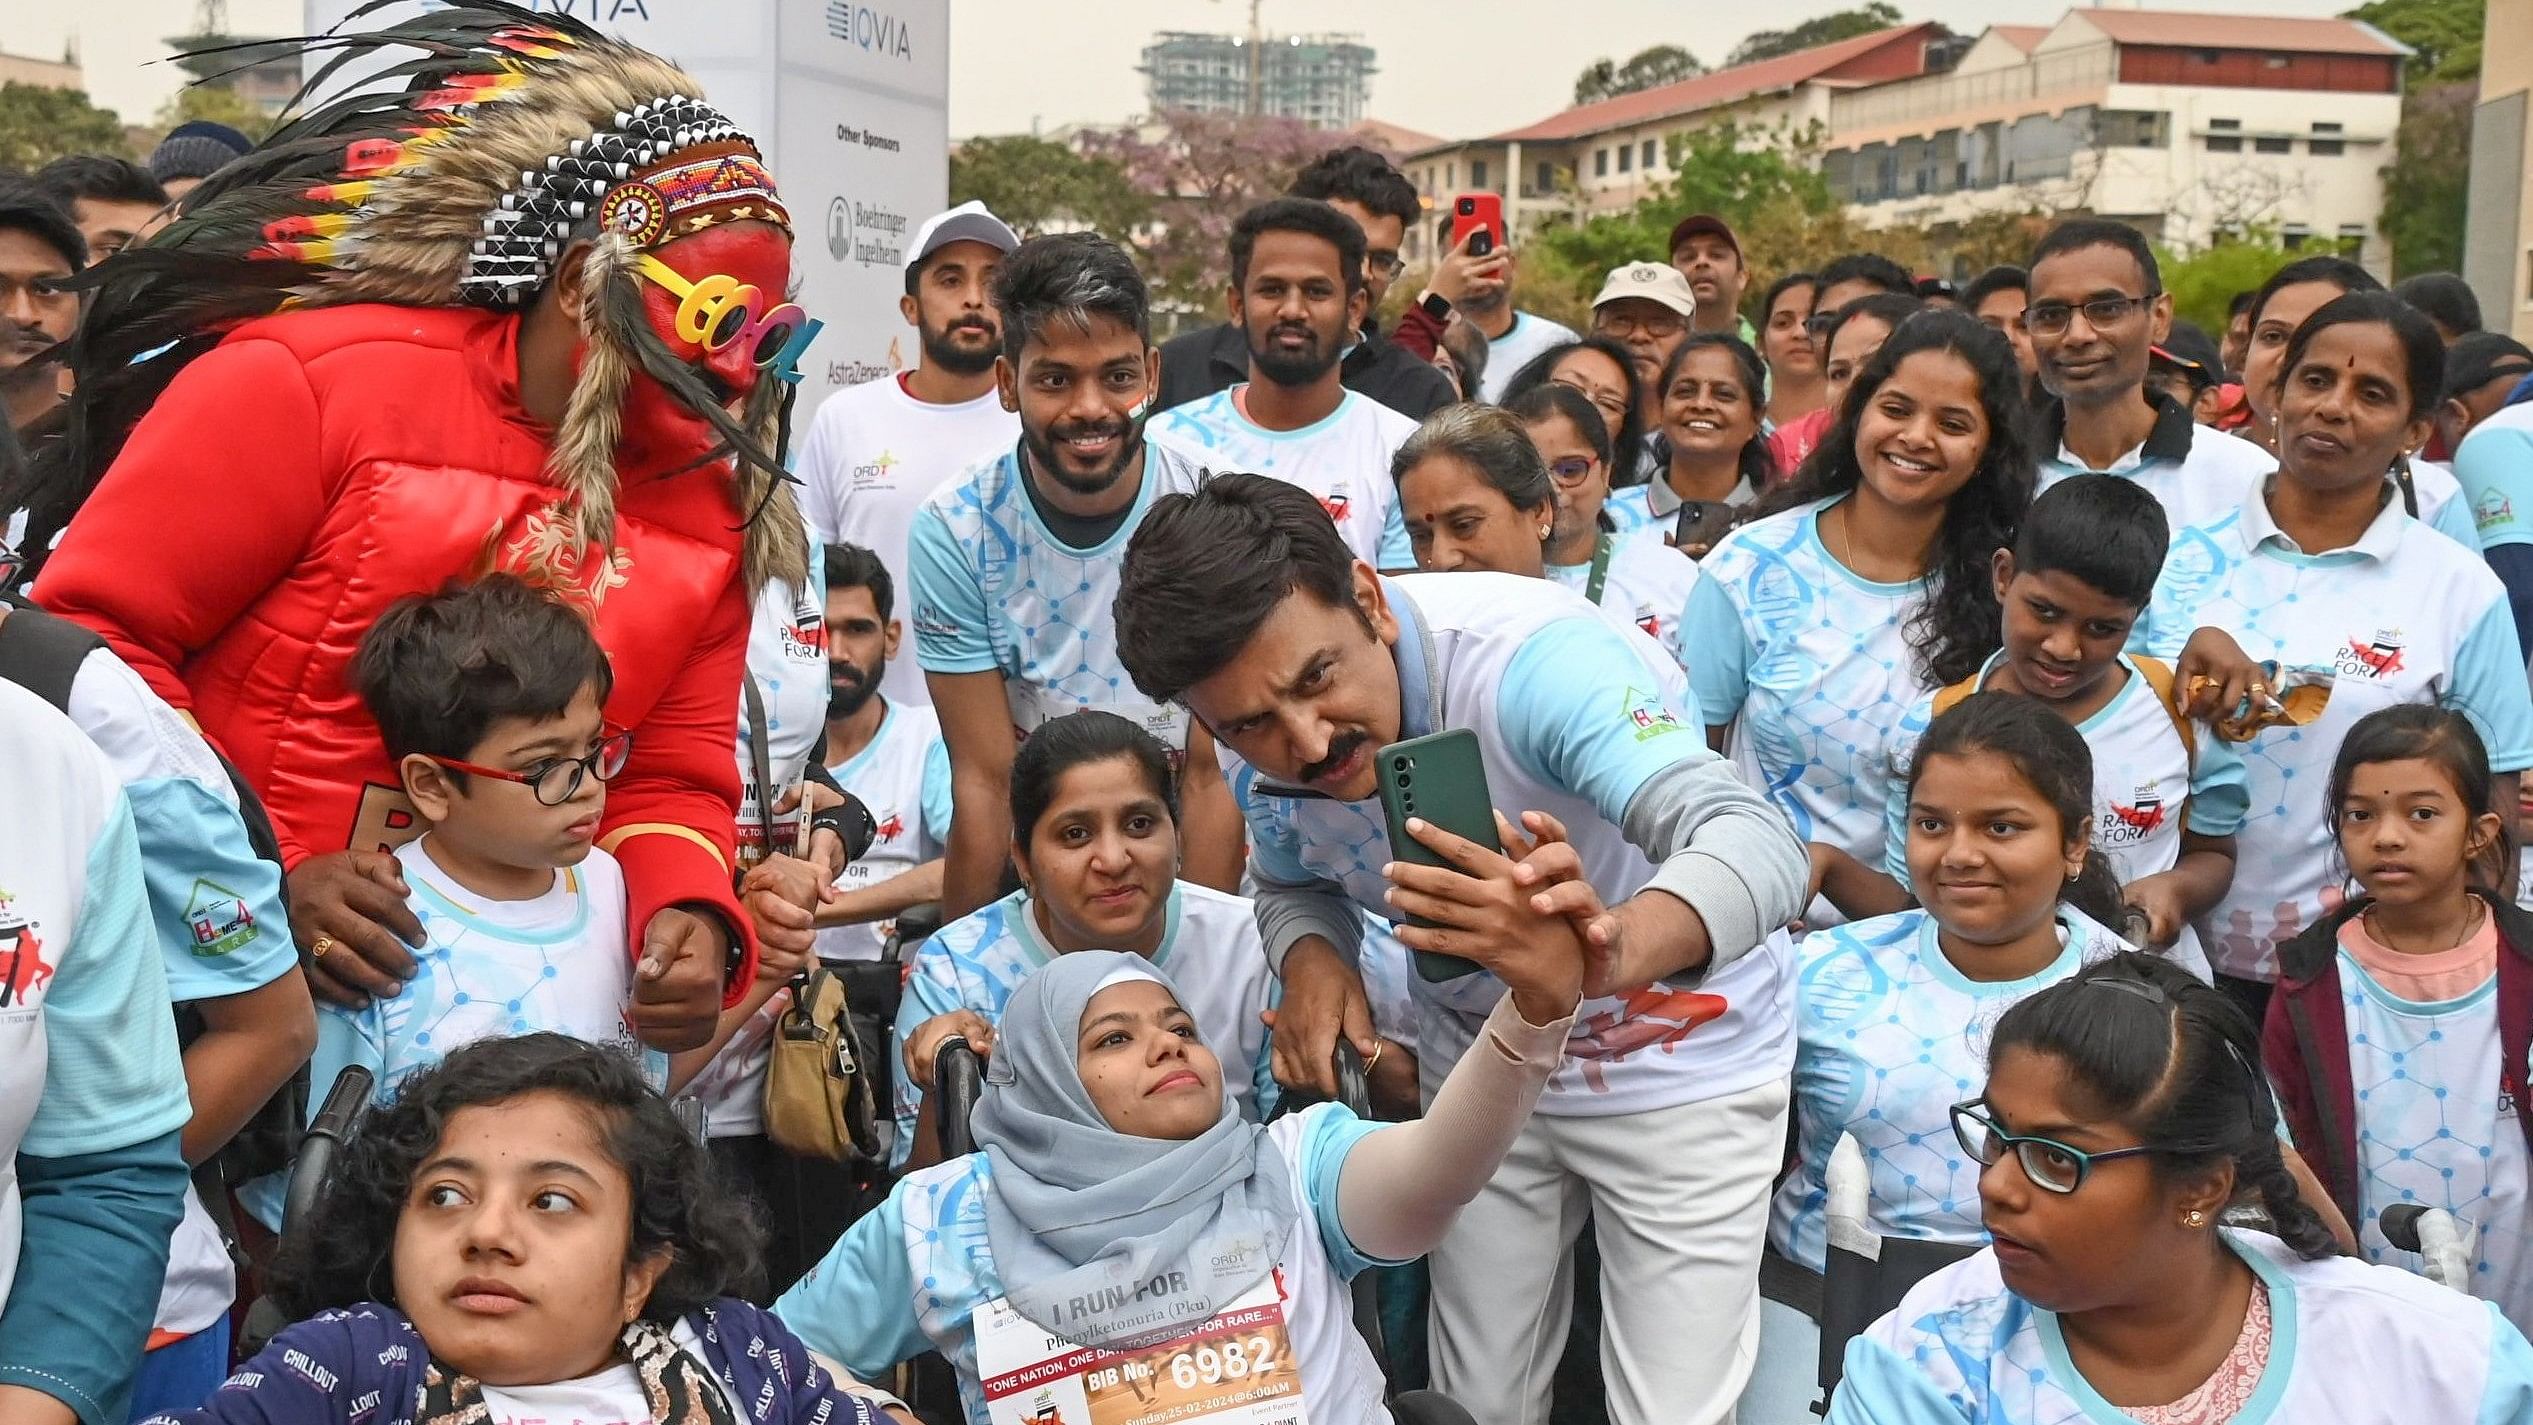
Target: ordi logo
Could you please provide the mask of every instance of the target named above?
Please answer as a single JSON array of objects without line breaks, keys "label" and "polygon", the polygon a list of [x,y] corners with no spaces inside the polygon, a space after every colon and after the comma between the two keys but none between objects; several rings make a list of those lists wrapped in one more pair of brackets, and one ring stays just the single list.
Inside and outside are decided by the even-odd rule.
[{"label": "ordi logo", "polygon": [[888,12],[865,5],[853,4],[846,0],[829,0],[826,9],[827,28],[833,37],[871,52],[907,61],[913,59],[909,29],[905,22]]}]

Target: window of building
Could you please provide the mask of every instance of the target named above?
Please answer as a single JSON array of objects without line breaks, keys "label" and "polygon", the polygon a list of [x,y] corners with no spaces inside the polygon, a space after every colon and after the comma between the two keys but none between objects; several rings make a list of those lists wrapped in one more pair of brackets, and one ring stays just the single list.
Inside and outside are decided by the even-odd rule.
[{"label": "window of building", "polygon": [[2311,230],[2307,225],[2299,223],[2287,223],[2280,230],[2281,245],[2291,251],[2302,249],[2312,238]]},{"label": "window of building", "polygon": [[1457,188],[1456,163],[1446,165],[1445,174],[1445,188]]},{"label": "window of building", "polygon": [[2129,147],[2160,148],[2168,143],[2169,115],[2162,111],[2105,110],[2101,113],[2098,123],[2099,142],[2108,147]]},{"label": "window of building", "polygon": [[2312,155],[2317,157],[2340,156],[2344,151],[2343,126],[2338,123],[2317,121],[2312,124],[2309,148]]},{"label": "window of building", "polygon": [[1621,143],[1616,150],[1616,171],[1622,174],[1629,172],[1633,166],[1634,148],[1632,144]]},{"label": "window of building", "polygon": [[1610,171],[1610,156],[1607,148],[1594,150],[1594,174],[1596,178],[1607,177]]},{"label": "window of building", "polygon": [[2209,132],[2205,141],[2208,152],[2237,153],[2242,150],[2239,119],[2213,118],[2208,121]]},{"label": "window of building", "polygon": [[2266,56],[2263,67],[2271,71],[2283,70],[2289,67],[2290,61],[2287,56],[2277,55]]},{"label": "window of building", "polygon": [[2196,63],[2203,66],[2213,66],[2222,62],[2222,55],[2220,51],[2203,49],[2195,52],[2193,58]]},{"label": "window of building", "polygon": [[1652,139],[1645,139],[1640,146],[1640,163],[1643,168],[1651,171],[1657,164],[1657,142]]},{"label": "window of building", "polygon": [[1488,184],[1486,160],[1473,159],[1471,166],[1471,188],[1484,190]]},{"label": "window of building", "polygon": [[2254,151],[2261,154],[2290,154],[2293,150],[2293,144],[2291,139],[2284,137],[2262,136],[2254,139]]},{"label": "window of building", "polygon": [[1543,161],[1537,164],[1536,181],[1536,188],[1543,195],[1553,192],[1557,188],[1555,168],[1553,162]]}]

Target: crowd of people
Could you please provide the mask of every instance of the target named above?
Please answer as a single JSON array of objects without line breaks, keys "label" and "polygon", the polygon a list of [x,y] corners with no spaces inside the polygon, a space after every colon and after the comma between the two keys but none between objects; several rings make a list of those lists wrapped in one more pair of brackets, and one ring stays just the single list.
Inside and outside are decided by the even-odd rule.
[{"label": "crowd of people", "polygon": [[1225,321],[1167,339],[1131,247],[1090,231],[1026,237],[973,201],[912,233],[898,312],[920,359],[794,416],[799,359],[819,329],[890,320],[792,305],[792,220],[756,146],[671,65],[566,18],[469,0],[318,48],[421,53],[387,83],[307,109],[264,140],[188,125],[143,165],[86,155],[0,182],[0,1233],[0,1425],[234,1422],[1437,1422],[2533,1423],[2533,885],[2517,848],[2533,735],[2533,359],[2442,273],[2386,286],[2340,255],[2290,260],[2206,333],[2177,318],[2145,234],[2079,214],[1958,288],[1868,251],[1790,272],[1707,213],[1607,276],[1581,334],[1521,307],[1516,235],[1441,219],[1444,257],[1411,295],[1399,253],[1427,207],[1379,153],[1336,149],[1230,227]]}]

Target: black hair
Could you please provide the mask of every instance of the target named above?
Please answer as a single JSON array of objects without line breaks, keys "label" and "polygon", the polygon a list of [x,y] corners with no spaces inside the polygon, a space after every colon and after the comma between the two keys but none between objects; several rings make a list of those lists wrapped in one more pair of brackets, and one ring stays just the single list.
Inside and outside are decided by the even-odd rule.
[{"label": "black hair", "polygon": [[[1775,309],[1779,299],[1788,291],[1799,285],[1813,286],[1816,296],[1819,283],[1817,275],[1807,271],[1797,271],[1788,273],[1778,278],[1767,287],[1757,310],[1763,325]],[[1809,302],[1806,307],[1808,315]]]},{"label": "black hair", "polygon": [[1157,499],[1127,544],[1112,614],[1120,657],[1140,692],[1157,701],[1176,701],[1192,686],[1228,666],[1287,597],[1301,593],[1331,608],[1352,609],[1369,636],[1370,623],[1355,600],[1353,555],[1317,498],[1283,479],[1235,472],[1217,474],[1194,493],[1174,493]]},{"label": "black hair", "polygon": [[1374,215],[1397,218],[1407,229],[1422,215],[1422,204],[1414,184],[1382,155],[1361,145],[1348,145],[1323,154],[1298,173],[1287,191],[1290,197],[1323,201],[1342,200],[1355,203]]},{"label": "black hair", "polygon": [[824,553],[825,589],[832,594],[858,588],[867,590],[879,619],[884,624],[893,616],[894,598],[893,578],[885,565],[873,551],[860,545],[847,542],[828,545]]},{"label": "black hair", "polygon": [[2465,334],[2448,347],[2443,392],[2448,400],[2462,397],[2496,380],[2509,379],[2518,382],[2533,371],[2533,349],[2504,333],[2483,330]]},{"label": "black hair", "polygon": [[1664,366],[1657,391],[1657,400],[1666,393],[1691,355],[1700,350],[1721,349],[1737,366],[1755,422],[1753,433],[1737,455],[1737,467],[1742,480],[1753,493],[1767,490],[1778,474],[1765,427],[1767,376],[1764,362],[1755,349],[1732,332],[1700,332],[1691,334],[1676,346]]},{"label": "black hair", "polygon": [[2029,277],[2025,268],[2011,264],[1998,264],[1987,269],[1974,278],[1961,289],[1958,301],[1963,308],[1974,313],[1990,297],[2001,291],[2028,293]]},{"label": "black hair", "polygon": [[1281,196],[1261,202],[1244,211],[1236,221],[1229,238],[1232,288],[1243,289],[1257,238],[1268,232],[1288,232],[1319,238],[1335,248],[1344,289],[1350,293],[1362,288],[1366,239],[1360,225],[1354,219],[1318,199]]},{"label": "black hair", "polygon": [[437,594],[409,596],[392,604],[363,636],[352,664],[352,682],[377,725],[391,760],[411,755],[464,759],[500,719],[544,720],[561,716],[583,689],[594,685],[602,703],[612,690],[611,664],[582,615],[510,574],[493,573],[471,583],[453,582]]},{"label": "black hair", "polygon": [[[1981,460],[1968,481],[1950,498],[1928,574],[1927,593],[1905,629],[1921,674],[1940,687],[1970,676],[2001,641],[2001,616],[1993,585],[1992,554],[2009,544],[2033,496],[2037,470],[2022,397],[2023,381],[2011,347],[2005,336],[1958,309],[1931,309],[1906,317],[1852,382],[1821,441],[1793,478],[1763,499],[1762,516],[1852,492],[1863,482],[1855,445],[1862,416],[1882,386],[1906,357],[1929,351],[1950,352],[1971,366],[1990,429]],[[1841,315],[1852,316],[1862,301]]]},{"label": "black hair", "polygon": [[2160,500],[2143,485],[2122,476],[2088,473],[2061,481],[2033,498],[2020,524],[2012,547],[2016,574],[2066,573],[2111,599],[2141,610],[2148,604],[2169,546],[2169,521]]},{"label": "black hair", "polygon": [[1148,347],[1151,333],[1149,289],[1130,255],[1115,243],[1094,233],[1078,232],[1042,236],[1024,241],[1002,260],[992,285],[993,300],[1002,320],[1004,357],[1017,368],[1027,346],[1059,321],[1084,329],[1092,317],[1102,317],[1132,329]]},{"label": "black hair", "polygon": [[[2335,849],[2341,834],[2344,803],[2357,770],[2365,765],[2408,760],[2426,761],[2437,767],[2451,783],[2465,818],[2474,818],[2492,807],[2494,779],[2483,739],[2470,719],[2458,710],[2431,703],[2411,703],[2382,708],[2361,718],[2346,734],[2333,763],[2328,786],[2326,813]],[[2495,842],[2469,867],[2472,883],[2512,900],[2515,888],[2516,847],[2503,819]]]},{"label": "black hair", "polygon": [[2463,278],[2451,272],[2431,272],[2414,275],[2394,285],[2391,294],[2427,315],[2445,331],[2458,336],[2483,330],[2483,318],[2476,293]]},{"label": "black hair", "polygon": [[2228,306],[2229,326],[2233,318],[2244,316],[2252,307],[2258,298],[2258,289],[2248,289],[2236,293],[2229,299]]},{"label": "black hair", "polygon": [[66,212],[75,213],[75,201],[83,199],[97,202],[144,203],[161,207],[169,200],[159,182],[143,167],[118,155],[80,154],[56,158],[35,171],[32,179]]},{"label": "black hair", "polygon": [[2171,367],[2191,383],[2194,395],[2223,381],[2221,353],[2217,343],[2203,328],[2185,319],[2176,318],[2171,324],[2165,340],[2157,344],[2161,353],[2150,358],[2150,369]]},{"label": "black hair", "polygon": [[2442,338],[2426,315],[2379,288],[2371,291],[2351,291],[2326,303],[2305,320],[2289,340],[2277,374],[2280,390],[2319,333],[2342,324],[2379,324],[2389,327],[2404,349],[2404,370],[2408,388],[2410,419],[2425,418],[2443,399],[2443,377],[2446,353]]},{"label": "black hair", "polygon": [[74,273],[87,266],[87,243],[67,208],[34,181],[18,175],[0,173],[0,231],[22,231],[59,254],[68,268]]},{"label": "black hair", "polygon": [[1832,287],[1855,281],[1867,282],[1889,293],[1915,297],[1916,289],[1914,277],[1896,261],[1877,253],[1843,254],[1820,268],[1816,284],[1816,296]]},{"label": "black hair", "polygon": [[1613,465],[1614,449],[1603,412],[1579,391],[1563,384],[1543,381],[1507,398],[1502,407],[1525,426],[1540,424],[1552,417],[1562,417],[1570,423],[1591,448],[1606,472]]},{"label": "black hair", "polygon": [[2089,746],[2075,726],[2035,698],[2007,692],[1974,692],[1933,719],[1917,743],[1904,774],[1904,784],[1912,796],[1925,767],[1936,757],[1991,754],[2006,760],[2052,808],[2060,821],[2059,842],[2082,838],[2088,841],[2080,873],[2062,885],[2059,900],[2100,924],[2116,929],[2125,912],[2120,887],[2107,858],[2089,843],[2094,791],[2093,760]]},{"label": "black hair", "polygon": [[1832,315],[1832,321],[1819,338],[1819,354],[1825,366],[1830,347],[1847,324],[1859,317],[1878,320],[1895,330],[1905,321],[1925,309],[1923,302],[1913,295],[1894,293],[1878,293],[1850,300]]},{"label": "black hair", "polygon": [[2080,217],[2062,221],[2048,231],[2035,245],[2025,266],[2028,272],[2036,273],[2042,262],[2050,257],[2098,246],[2112,247],[2127,253],[2139,267],[2144,286],[2143,296],[2151,297],[2162,292],[2159,266],[2149,243],[2140,231],[2128,223],[2097,217]]},{"label": "black hair", "polygon": [[2132,950],[2107,958],[2012,1005],[1990,1033],[1990,1071],[2014,1049],[2056,1060],[2079,1108],[2089,1117],[2121,1125],[2157,1151],[2146,1160],[2166,1183],[2231,1163],[2236,1201],[2263,1209],[2275,1234],[2301,1257],[2314,1261],[2339,1255],[2339,1244],[2317,1211],[2304,1200],[2283,1158],[2274,1092],[2262,1068],[2259,1031],[2232,998],[2164,957]]},{"label": "black hair", "polygon": [[571,1100],[589,1116],[609,1158],[629,1179],[632,1214],[629,1260],[666,1252],[671,1260],[640,1313],[644,1319],[666,1325],[722,1296],[743,1293],[757,1284],[761,1236],[745,1194],[724,1179],[704,1146],[685,1129],[627,1052],[555,1033],[475,1040],[401,1082],[392,1100],[366,1109],[343,1147],[309,1221],[285,1238],[272,1270],[272,1294],[290,1320],[371,1300],[395,1306],[392,1263],[396,1231],[417,1169],[437,1151],[450,1121],[461,1111],[548,1092]]},{"label": "black hair", "polygon": [[2357,263],[2338,255],[2325,254],[2300,258],[2283,265],[2253,293],[2248,307],[2255,327],[2265,306],[2277,292],[2290,286],[2319,282],[2336,286],[2345,294],[2385,291],[2381,281]]},{"label": "black hair", "polygon": [[[1393,485],[1431,458],[1450,457],[1471,467],[1518,511],[1554,505],[1555,497],[1547,467],[1519,416],[1504,407],[1466,402],[1444,407],[1427,417],[1394,453],[1389,472]],[[1568,389],[1566,393],[1589,407],[1589,401]]]},{"label": "black hair", "polygon": [[1610,471],[1613,488],[1634,482],[1634,453],[1642,448],[1641,386],[1630,352],[1612,337],[1588,335],[1547,348],[1519,367],[1503,387],[1503,400],[1507,402],[1535,387],[1550,384],[1552,373],[1558,364],[1578,349],[1592,350],[1616,363],[1626,396],[1625,413],[1616,429],[1607,431],[1614,456]]},{"label": "black hair", "polygon": [[1036,827],[1051,808],[1058,784],[1064,775],[1076,768],[1115,759],[1131,762],[1176,825],[1180,811],[1177,790],[1164,747],[1141,726],[1117,714],[1095,709],[1083,709],[1042,723],[1020,744],[1012,764],[1010,795],[1011,824],[1015,840],[1027,847]]}]

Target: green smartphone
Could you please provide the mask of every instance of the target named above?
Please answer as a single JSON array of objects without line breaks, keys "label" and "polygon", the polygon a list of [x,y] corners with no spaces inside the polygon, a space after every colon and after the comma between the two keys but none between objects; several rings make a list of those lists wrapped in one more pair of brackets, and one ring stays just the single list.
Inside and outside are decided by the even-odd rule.
[{"label": "green smartphone", "polygon": [[[1455,729],[1394,743],[1378,750],[1376,771],[1391,852],[1395,860],[1430,866],[1449,866],[1443,858],[1407,834],[1406,822],[1414,816],[1487,848],[1502,851],[1478,740],[1472,730]],[[1418,973],[1429,982],[1456,979],[1481,971],[1483,966],[1461,957],[1414,951]],[[1410,924],[1428,924],[1411,916]]]}]

